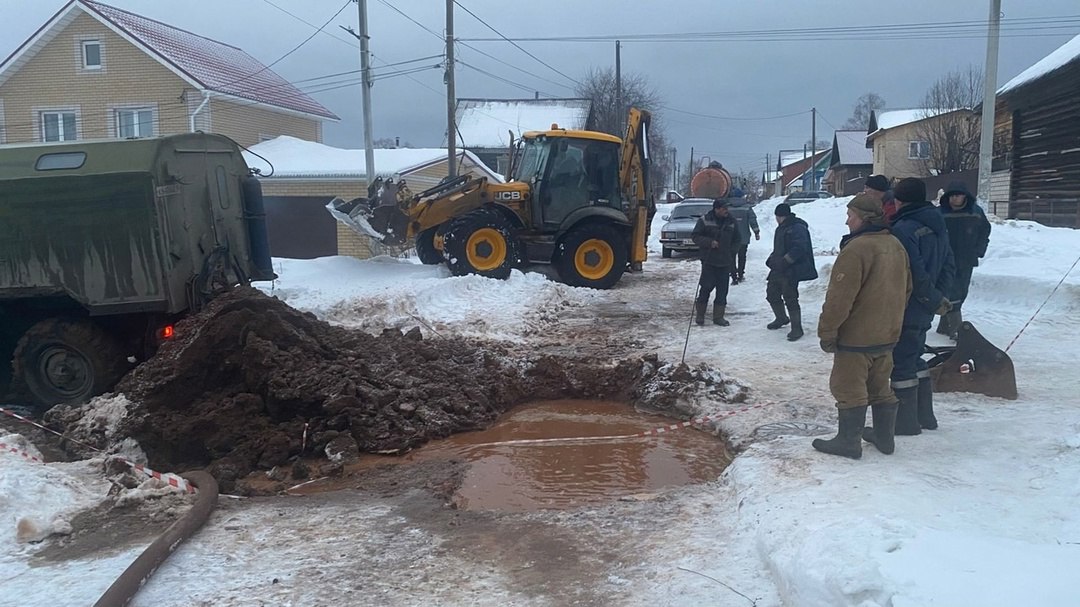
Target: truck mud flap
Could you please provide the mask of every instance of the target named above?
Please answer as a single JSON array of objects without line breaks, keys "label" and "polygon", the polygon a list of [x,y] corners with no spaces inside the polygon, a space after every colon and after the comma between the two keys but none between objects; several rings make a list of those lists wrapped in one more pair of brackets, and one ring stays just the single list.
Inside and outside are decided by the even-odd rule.
[{"label": "truck mud flap", "polygon": [[983,337],[970,322],[965,322],[959,327],[956,346],[937,347],[926,346],[926,354],[932,355],[928,362],[935,392],[968,392],[1014,400],[1018,398],[1014,366],[1010,357]]}]

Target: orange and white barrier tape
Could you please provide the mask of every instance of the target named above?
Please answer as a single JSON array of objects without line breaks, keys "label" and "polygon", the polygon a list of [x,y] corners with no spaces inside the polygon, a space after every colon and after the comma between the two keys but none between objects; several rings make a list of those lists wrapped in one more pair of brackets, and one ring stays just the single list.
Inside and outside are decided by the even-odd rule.
[{"label": "orange and white barrier tape", "polygon": [[[0,413],[4,414],[34,426],[40,429],[87,448],[121,462],[138,472],[162,481],[169,485],[187,493],[196,493],[195,487],[184,478],[175,474],[158,472],[139,464],[134,463],[122,457],[114,455],[109,456],[102,449],[81,441],[74,439],[5,408],[0,408]],[[43,461],[27,453],[0,443],[0,451],[7,451],[21,455],[26,459],[43,463]]]}]

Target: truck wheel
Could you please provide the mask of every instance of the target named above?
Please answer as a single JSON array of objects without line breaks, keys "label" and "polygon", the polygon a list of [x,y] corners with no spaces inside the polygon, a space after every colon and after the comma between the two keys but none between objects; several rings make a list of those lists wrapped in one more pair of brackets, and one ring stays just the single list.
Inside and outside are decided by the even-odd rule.
[{"label": "truck wheel", "polygon": [[493,278],[504,279],[509,277],[511,269],[517,264],[518,248],[514,227],[500,212],[493,209],[478,209],[452,220],[445,232],[444,241],[444,257],[449,268],[454,275],[476,274]]},{"label": "truck wheel", "polygon": [[435,245],[435,238],[437,234],[438,227],[425,230],[417,235],[415,243],[418,257],[423,264],[430,265],[441,264],[444,260],[443,254]]},{"label": "truck wheel", "polygon": [[628,257],[628,244],[626,235],[614,226],[592,224],[573,229],[563,240],[556,258],[556,267],[562,280],[570,285],[600,289],[612,288],[619,280],[626,269]]},{"label": "truck wheel", "polygon": [[666,247],[662,247],[662,257],[665,258],[671,258],[672,256],[672,250]]},{"label": "truck wheel", "polygon": [[37,404],[44,409],[59,404],[73,404],[82,403],[112,388],[128,368],[125,353],[116,339],[88,320],[46,319],[32,326],[20,339],[13,356],[15,374],[24,384]]}]

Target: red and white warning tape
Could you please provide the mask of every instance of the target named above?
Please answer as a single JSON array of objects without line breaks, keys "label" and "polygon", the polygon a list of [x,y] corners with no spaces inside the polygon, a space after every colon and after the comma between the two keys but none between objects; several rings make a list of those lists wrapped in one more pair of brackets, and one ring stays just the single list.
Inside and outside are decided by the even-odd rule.
[{"label": "red and white warning tape", "polygon": [[26,451],[20,449],[12,445],[0,442],[0,452],[11,453],[20,456],[24,459],[39,463],[45,463],[41,459]]},{"label": "red and white warning tape", "polygon": [[765,402],[758,404],[744,407],[708,416],[704,416],[658,428],[648,430],[634,434],[587,437],[573,437],[534,439],[523,439],[485,443],[477,446],[523,445],[534,444],[617,440],[654,436],[686,428],[695,425],[702,425],[711,421],[716,421],[755,409],[759,409],[771,406],[773,402]]},{"label": "red and white warning tape", "polygon": [[[195,487],[184,478],[175,474],[158,472],[139,464],[134,463],[119,456],[113,455],[109,458],[115,459],[127,465],[136,471],[164,482],[187,493],[196,493]],[[66,436],[54,430],[7,409],[0,408],[0,412],[26,423],[102,454],[107,455],[102,449]],[[18,454],[29,460],[44,463],[39,459],[27,453],[0,443],[0,450]]]}]

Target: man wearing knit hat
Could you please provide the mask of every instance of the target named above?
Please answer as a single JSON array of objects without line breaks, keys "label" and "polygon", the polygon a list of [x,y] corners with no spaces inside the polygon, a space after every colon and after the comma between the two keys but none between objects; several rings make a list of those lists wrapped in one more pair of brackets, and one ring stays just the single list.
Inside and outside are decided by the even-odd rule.
[{"label": "man wearing knit hat", "polygon": [[778,329],[791,322],[791,329],[787,335],[788,341],[796,341],[804,335],[801,319],[801,310],[798,299],[798,282],[817,279],[818,275],[814,262],[812,242],[806,222],[793,214],[789,205],[781,202],[775,209],[777,225],[774,235],[774,248],[766,263],[770,271],[767,277],[767,299],[776,318],[766,326],[771,330]]},{"label": "man wearing knit hat", "polygon": [[905,178],[895,185],[894,191],[899,207],[891,226],[893,234],[907,250],[912,280],[912,291],[906,306],[901,334],[893,353],[892,387],[899,401],[895,431],[896,435],[918,435],[922,428],[933,429],[938,426],[933,411],[932,385],[927,364],[922,358],[925,348],[926,333],[930,329],[934,315],[946,314],[950,308],[948,294],[955,271],[955,266],[944,219],[941,214],[926,198],[925,184],[917,178]]},{"label": "man wearing knit hat", "polygon": [[878,174],[874,174],[867,178],[864,184],[863,193],[870,195],[882,204],[885,217],[887,221],[891,221],[896,212],[896,204],[894,194],[890,188],[889,180],[884,175]]},{"label": "man wearing knit hat", "polygon": [[882,453],[891,454],[894,449],[893,433],[898,402],[889,384],[893,365],[892,351],[900,335],[907,300],[912,289],[907,255],[902,245],[889,232],[880,201],[868,194],[859,194],[849,202],[847,223],[850,233],[840,241],[840,252],[834,263],[824,305],[818,324],[818,334],[822,350],[835,354],[829,387],[836,401],[839,419],[837,436],[830,440],[814,439],[813,447],[822,452],[859,459],[862,452],[863,428],[868,407],[872,408],[874,427],[866,436]]}]

